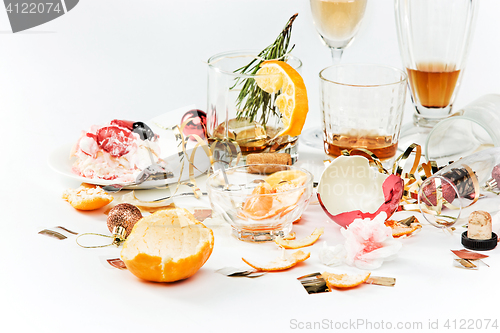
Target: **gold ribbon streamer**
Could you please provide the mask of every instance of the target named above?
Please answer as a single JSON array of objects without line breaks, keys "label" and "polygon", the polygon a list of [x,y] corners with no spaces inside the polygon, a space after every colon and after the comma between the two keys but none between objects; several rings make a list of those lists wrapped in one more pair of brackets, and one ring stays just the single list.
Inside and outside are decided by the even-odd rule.
[{"label": "gold ribbon streamer", "polygon": [[408,159],[412,152],[416,149],[416,155],[413,166],[412,167],[409,173],[412,174],[416,171],[419,162],[421,157],[421,146],[415,143],[413,143],[406,149],[404,153],[399,156],[395,161],[393,166],[392,173],[398,176],[401,176],[403,172],[404,167]]},{"label": "gold ribbon streamer", "polygon": [[352,152],[357,151],[359,151],[368,155],[371,159],[370,164],[375,165],[378,169],[380,173],[389,174],[389,173],[383,166],[379,158],[373,153],[370,150],[362,148],[354,148],[350,150],[342,150],[341,152],[343,156],[352,156]]},{"label": "gold ribbon streamer", "polygon": [[[443,195],[441,179],[435,178],[436,186],[436,205],[432,205],[430,200],[423,192],[424,198],[431,206],[426,204],[426,208],[420,208],[417,202],[419,190],[425,180],[437,173],[439,169],[436,162],[432,161],[420,163],[422,156],[422,150],[420,145],[413,143],[399,156],[396,159],[392,168],[392,174],[401,177],[404,183],[403,188],[403,195],[400,202],[400,209],[407,211],[417,211],[438,216],[441,214],[443,207],[454,210],[461,209],[446,201]],[[379,172],[388,174],[375,154],[366,149],[360,148],[356,148],[349,150],[344,150],[340,153],[345,156],[352,156],[352,151],[359,151],[368,155],[371,159],[370,163],[378,168]],[[476,203],[480,195],[480,187],[476,176],[472,169],[466,165],[462,165],[467,171],[472,181],[474,189],[474,198],[470,204],[462,208],[466,208]],[[409,172],[403,174],[404,169],[408,160],[412,153],[415,153],[415,158]],[[448,218],[454,218],[447,216],[442,216]]]},{"label": "gold ribbon streamer", "polygon": [[[179,177],[174,191],[172,195],[176,194],[181,185],[186,185],[192,190],[196,198],[201,198],[201,191],[197,185],[194,173],[195,169],[203,173],[205,172],[200,170],[194,165],[194,159],[198,148],[201,147],[210,160],[210,165],[213,165],[212,153],[207,142],[195,134],[189,135],[194,138],[197,142],[190,155],[186,152],[187,142],[183,134],[183,129],[191,119],[187,119],[180,126],[176,125],[170,128],[166,128],[161,125],[156,123],[157,126],[164,129],[173,131],[177,144],[178,155],[181,161]],[[181,182],[182,177],[185,166],[185,161],[188,161],[189,173],[189,181]]]},{"label": "gold ribbon streamer", "polygon": [[[165,128],[159,124],[155,124],[159,127],[164,129],[173,131],[177,143],[178,155],[181,160],[180,173],[175,190],[172,195],[176,194],[180,186],[183,185],[190,187],[196,198],[200,198],[202,193],[197,185],[194,173],[195,169],[203,173],[205,171],[200,170],[195,166],[194,161],[197,149],[201,147],[210,161],[211,168],[213,167],[214,163],[219,161],[214,161],[213,154],[214,150],[217,149],[217,144],[220,143],[227,145],[229,143],[236,146],[237,144],[231,140],[214,138],[214,142],[210,145],[198,135],[192,133],[189,137],[196,139],[196,144],[192,150],[191,155],[188,154],[186,150],[187,144],[187,140],[183,133],[184,128],[190,120],[189,118],[180,125],[176,125],[170,128]],[[189,173],[189,181],[180,182],[185,166],[185,161],[188,161]],[[235,165],[237,165],[241,158],[241,150],[236,149]],[[230,167],[234,156],[231,153],[231,159],[228,166]],[[230,151],[232,152],[231,147],[229,147]]]}]

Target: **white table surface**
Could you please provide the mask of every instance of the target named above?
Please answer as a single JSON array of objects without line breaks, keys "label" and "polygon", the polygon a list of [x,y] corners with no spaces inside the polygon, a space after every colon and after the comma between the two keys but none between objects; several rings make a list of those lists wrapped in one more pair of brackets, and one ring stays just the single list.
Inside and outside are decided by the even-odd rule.
[{"label": "white table surface", "polygon": [[[84,0],[65,16],[24,32],[11,34],[6,12],[0,9],[0,48],[1,172],[3,176],[1,189],[0,332],[198,332],[276,332],[297,331],[309,322],[320,321],[327,332],[333,324],[365,320],[374,324],[421,323],[425,330],[438,319],[441,330],[447,319],[458,328],[462,319],[500,320],[498,309],[500,262],[499,248],[488,252],[490,265],[473,272],[453,267],[451,249],[460,249],[460,230],[450,235],[428,225],[417,236],[406,239],[397,259],[375,271],[374,275],[395,277],[397,282],[394,288],[364,285],[354,290],[308,295],[296,279],[300,275],[320,271],[349,272],[351,268],[344,266],[333,269],[320,264],[318,256],[322,241],[310,248],[311,258],[296,268],[255,279],[229,278],[213,272],[223,266],[242,266],[241,257],[262,258],[280,254],[275,244],[245,244],[229,236],[227,226],[213,226],[216,242],[213,254],[203,268],[189,280],[171,284],[144,283],[128,272],[107,267],[102,260],[119,256],[118,248],[82,249],[75,242],[74,237],[61,241],[36,234],[41,229],[61,225],[79,232],[107,232],[103,211],[86,213],[76,211],[61,198],[62,191],[79,184],[52,171],[45,162],[50,151],[62,144],[75,141],[82,129],[117,118],[145,120],[170,110],[194,103],[204,109],[206,102],[206,59],[218,52],[239,49],[260,49],[271,43],[292,14],[300,13],[293,29],[294,54],[304,61],[303,74],[309,93],[310,113],[305,127],[319,126],[317,72],[331,63],[329,52],[321,43],[312,23],[308,0],[265,1],[261,0],[177,1]],[[466,73],[455,106],[460,107],[487,93],[500,93],[500,41],[499,0],[482,0]],[[345,51],[343,61],[380,63],[401,67],[396,35],[392,0],[370,0],[363,28],[354,43]],[[337,225],[330,223],[318,205],[311,205],[295,228],[298,238],[306,237],[317,225],[326,227],[322,239],[333,245],[343,240]],[[300,165],[320,174],[324,152],[301,145]],[[482,202],[484,209],[498,210],[499,198]],[[411,120],[411,105],[408,101],[404,123]],[[500,225],[494,223],[494,231],[499,232]]]}]

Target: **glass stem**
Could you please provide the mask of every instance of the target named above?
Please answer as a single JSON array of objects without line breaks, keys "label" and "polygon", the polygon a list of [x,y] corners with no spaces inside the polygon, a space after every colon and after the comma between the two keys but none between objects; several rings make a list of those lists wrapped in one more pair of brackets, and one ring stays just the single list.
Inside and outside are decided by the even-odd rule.
[{"label": "glass stem", "polygon": [[343,49],[341,48],[330,48],[331,50],[332,57],[333,63],[334,65],[339,64],[343,53]]}]

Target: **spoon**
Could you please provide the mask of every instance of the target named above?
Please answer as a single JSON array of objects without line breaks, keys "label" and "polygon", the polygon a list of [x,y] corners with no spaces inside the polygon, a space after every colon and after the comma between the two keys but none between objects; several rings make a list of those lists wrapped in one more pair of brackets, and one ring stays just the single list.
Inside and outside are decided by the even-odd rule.
[{"label": "spoon", "polygon": [[105,192],[110,194],[118,192],[126,186],[130,186],[139,185],[149,179],[156,180],[166,179],[175,177],[174,173],[161,167],[159,165],[155,165],[162,169],[158,169],[153,165],[146,167],[137,177],[136,181],[132,183],[118,184],[114,184],[106,185],[101,187]]},{"label": "spoon", "polygon": [[[193,192],[187,192],[183,193],[179,193],[169,196],[153,200],[152,202],[164,201],[175,198],[175,197],[190,196],[195,196],[195,193]],[[201,192],[201,195],[204,196],[208,195],[209,194],[205,192]]]}]

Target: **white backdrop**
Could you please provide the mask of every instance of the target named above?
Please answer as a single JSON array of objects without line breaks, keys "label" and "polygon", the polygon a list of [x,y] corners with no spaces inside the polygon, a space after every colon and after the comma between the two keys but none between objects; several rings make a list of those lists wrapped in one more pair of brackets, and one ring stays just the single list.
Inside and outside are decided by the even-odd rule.
[{"label": "white backdrop", "polygon": [[[325,269],[314,256],[310,266],[253,280],[230,279],[212,272],[217,268],[238,264],[239,257],[255,253],[250,244],[240,244],[233,239],[220,237],[212,257],[196,276],[184,282],[170,285],[160,285],[141,282],[127,272],[107,269],[99,260],[116,250],[85,250],[77,247],[73,240],[59,241],[36,235],[41,228],[62,225],[84,232],[106,232],[101,212],[86,214],[75,211],[60,198],[63,189],[79,185],[54,173],[46,164],[47,154],[59,144],[76,141],[81,129],[116,118],[146,120],[170,110],[194,103],[204,110],[206,103],[206,60],[215,53],[239,49],[261,49],[272,42],[293,13],[299,12],[293,31],[294,54],[303,60],[303,74],[309,94],[310,114],[305,127],[319,126],[318,93],[318,72],[331,63],[329,51],[322,45],[313,25],[308,0],[197,0],[175,1],[83,0],[71,11],[55,21],[12,35],[6,13],[0,9],[0,105],[2,119],[0,152],[2,181],[0,203],[1,213],[0,326],[3,332],[39,331],[58,332],[152,331],[157,332],[210,331],[294,331],[290,320],[354,319],[420,321],[427,327],[429,320],[499,318],[496,306],[489,307],[498,299],[498,254],[492,250],[491,267],[474,272],[451,268],[450,248],[460,247],[457,235],[448,237],[438,230],[427,228],[417,237],[408,239],[398,262],[389,263],[377,274],[398,277],[396,288],[369,287],[342,293],[307,295],[294,278],[303,274]],[[460,107],[487,93],[500,93],[500,33],[500,0],[482,0],[471,51],[456,106]],[[392,0],[370,0],[365,21],[357,38],[344,54],[343,62],[378,63],[401,67]],[[298,226],[297,232],[304,237],[326,218],[316,207],[305,218],[311,224]],[[338,230],[329,224],[331,232],[325,239],[331,241],[340,240]],[[411,106],[408,102],[404,123],[411,120]],[[322,160],[322,150],[306,152]]]}]

